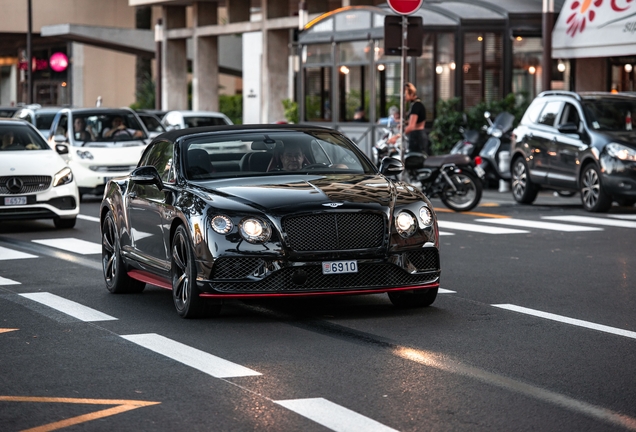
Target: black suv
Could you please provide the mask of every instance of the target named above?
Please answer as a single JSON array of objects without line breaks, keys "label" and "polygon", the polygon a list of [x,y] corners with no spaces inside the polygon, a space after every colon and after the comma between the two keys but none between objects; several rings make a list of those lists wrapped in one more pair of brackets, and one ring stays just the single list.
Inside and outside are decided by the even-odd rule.
[{"label": "black suv", "polygon": [[535,200],[538,190],[542,188],[574,193],[580,191],[583,205],[586,211],[597,212],[607,211],[615,200],[621,205],[632,206],[636,201],[636,130],[632,130],[632,118],[636,116],[636,97],[609,93],[577,93],[561,91],[546,91],[536,97],[526,111],[518,127],[514,130],[511,148],[511,171],[512,193],[517,202],[529,204]]}]

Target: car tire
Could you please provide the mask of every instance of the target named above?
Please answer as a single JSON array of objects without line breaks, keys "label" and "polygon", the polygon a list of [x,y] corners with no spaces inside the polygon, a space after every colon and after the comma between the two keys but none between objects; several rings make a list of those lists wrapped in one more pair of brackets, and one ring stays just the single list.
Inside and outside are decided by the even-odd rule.
[{"label": "car tire", "polygon": [[599,170],[595,164],[587,164],[584,168],[581,174],[580,183],[582,204],[585,210],[591,212],[606,212],[612,206],[612,200],[610,196],[604,192],[601,178]]},{"label": "car tire", "polygon": [[431,289],[408,291],[397,291],[389,292],[388,296],[393,305],[400,308],[414,308],[430,306],[435,300],[437,296],[438,288],[431,288]]},{"label": "car tire", "polygon": [[76,223],[76,218],[64,219],[63,219],[59,217],[55,217],[53,221],[56,228],[59,229],[69,229],[74,227]]},{"label": "car tire", "polygon": [[145,289],[145,283],[131,278],[127,273],[121,255],[120,242],[113,216],[110,211],[104,219],[102,226],[102,267],[107,289],[113,294],[140,293]]},{"label": "car tire", "polygon": [[200,292],[196,284],[196,277],[197,275],[194,252],[187,232],[184,226],[180,225],[176,230],[172,240],[171,253],[171,262],[172,290],[173,300],[177,313],[183,318],[190,319],[219,315],[221,308],[221,304],[209,301],[200,297]]},{"label": "car tire", "polygon": [[[478,205],[481,199],[483,190],[482,183],[479,178],[467,171],[450,175],[453,182],[455,182],[456,190],[454,190],[447,184],[444,188],[440,197],[442,202],[450,209],[457,212],[469,211]],[[461,201],[461,198],[467,196],[471,199],[467,201]],[[467,195],[462,195],[463,192]],[[470,196],[471,192],[474,195]]]},{"label": "car tire", "polygon": [[511,176],[511,187],[513,198],[518,202],[524,204],[530,204],[535,200],[538,193],[538,188],[531,182],[527,165],[522,157],[518,157],[513,161]]}]

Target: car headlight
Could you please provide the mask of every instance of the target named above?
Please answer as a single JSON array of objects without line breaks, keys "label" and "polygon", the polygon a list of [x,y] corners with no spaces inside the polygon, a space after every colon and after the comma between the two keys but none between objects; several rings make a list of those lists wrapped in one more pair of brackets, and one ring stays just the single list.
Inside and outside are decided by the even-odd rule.
[{"label": "car headlight", "polygon": [[404,237],[408,237],[414,234],[416,230],[416,222],[414,217],[408,212],[402,211],[397,215],[395,224],[399,234]]},{"label": "car headlight", "polygon": [[94,158],[94,157],[90,151],[87,151],[77,150],[76,153],[79,157],[81,159],[86,159],[93,160]]},{"label": "car headlight", "polygon": [[243,219],[239,225],[239,231],[242,237],[247,241],[251,243],[261,243],[270,239],[271,235],[271,229],[268,223],[257,218],[250,217]]},{"label": "car headlight", "polygon": [[233,226],[231,219],[226,216],[222,215],[218,215],[213,217],[210,223],[213,230],[220,234],[226,234],[232,230]]},{"label": "car headlight", "polygon": [[72,182],[73,180],[73,176],[72,172],[70,168],[67,167],[56,173],[53,179],[53,186],[55,187],[68,184]]},{"label": "car headlight", "polygon": [[419,213],[421,224],[421,226],[426,227],[431,226],[433,222],[433,216],[431,211],[428,207],[424,206],[420,208]]},{"label": "car headlight", "polygon": [[610,156],[615,157],[621,160],[630,161],[636,161],[636,150],[632,148],[616,143],[609,143],[606,147],[607,152]]}]

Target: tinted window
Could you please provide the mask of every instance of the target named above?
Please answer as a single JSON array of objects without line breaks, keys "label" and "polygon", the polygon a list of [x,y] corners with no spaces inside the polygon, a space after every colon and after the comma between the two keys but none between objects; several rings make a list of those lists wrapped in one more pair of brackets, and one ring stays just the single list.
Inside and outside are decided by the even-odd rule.
[{"label": "tinted window", "polygon": [[536,123],[542,110],[545,105],[545,100],[535,99],[526,111],[522,120],[522,123]]},{"label": "tinted window", "polygon": [[42,130],[49,130],[55,117],[56,113],[42,113],[40,114],[36,114],[36,121],[35,125],[37,129]]},{"label": "tinted window", "polygon": [[172,169],[173,151],[174,147],[171,142],[163,141],[156,143],[146,151],[138,166],[154,166],[157,170],[163,182],[174,182],[174,173]]},{"label": "tinted window", "polygon": [[0,151],[12,151],[35,150],[51,150],[50,148],[39,134],[29,127],[14,125],[0,125]]},{"label": "tinted window", "polygon": [[184,117],[184,120],[186,127],[200,127],[213,126],[228,125],[224,118],[216,117]]},{"label": "tinted window", "polygon": [[636,120],[636,99],[602,98],[604,99],[586,100],[583,102],[584,112],[590,126],[596,130],[613,131],[621,131],[632,130],[632,119]]},{"label": "tinted window", "polygon": [[554,126],[555,121],[558,114],[563,103],[560,101],[553,101],[548,103],[547,103],[545,107],[539,116],[538,123],[550,126]]},{"label": "tinted window", "polygon": [[148,130],[148,131],[155,132],[165,132],[165,128],[156,117],[149,115],[140,115],[140,117],[142,121]]},{"label": "tinted window", "polygon": [[559,124],[561,125],[566,124],[573,124],[579,127],[580,119],[578,111],[574,105],[566,102]]}]

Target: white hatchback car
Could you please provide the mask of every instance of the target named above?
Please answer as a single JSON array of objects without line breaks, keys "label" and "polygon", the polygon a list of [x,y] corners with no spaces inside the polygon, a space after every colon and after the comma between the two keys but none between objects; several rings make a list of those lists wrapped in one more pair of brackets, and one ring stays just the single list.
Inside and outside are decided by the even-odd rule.
[{"label": "white hatchback car", "polygon": [[[49,146],[34,126],[21,120],[0,120],[0,220],[41,219],[53,219],[56,228],[74,228],[79,210],[79,193],[72,171],[60,155]],[[58,151],[62,152],[69,151],[63,145]]]},{"label": "white hatchback car", "polygon": [[125,108],[116,109],[106,108],[85,108],[79,109],[65,108],[58,113],[52,123],[49,139],[50,146],[61,145],[68,147],[68,153],[63,155],[75,175],[81,197],[86,194],[102,195],[106,183],[113,178],[127,175],[135,168],[149,140],[138,116],[133,110]]},{"label": "white hatchback car", "polygon": [[207,111],[176,110],[167,112],[163,118],[162,121],[167,130],[175,130],[196,127],[218,126],[233,125],[232,121],[224,114],[219,112]]}]

